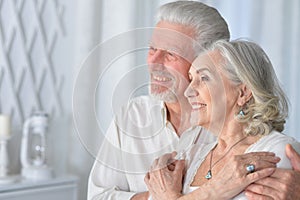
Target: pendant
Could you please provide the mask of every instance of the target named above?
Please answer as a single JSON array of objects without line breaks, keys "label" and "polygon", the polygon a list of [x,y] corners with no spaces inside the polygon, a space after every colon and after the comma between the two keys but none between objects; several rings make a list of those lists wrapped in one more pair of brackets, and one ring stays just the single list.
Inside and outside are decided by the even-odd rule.
[{"label": "pendant", "polygon": [[209,170],[206,175],[205,178],[208,180],[212,178],[212,175],[211,170]]}]

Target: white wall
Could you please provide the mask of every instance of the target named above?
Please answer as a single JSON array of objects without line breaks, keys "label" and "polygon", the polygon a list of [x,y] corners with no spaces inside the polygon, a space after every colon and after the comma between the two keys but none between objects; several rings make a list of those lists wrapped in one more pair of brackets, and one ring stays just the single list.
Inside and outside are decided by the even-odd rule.
[{"label": "white wall", "polygon": [[71,132],[72,114],[71,102],[72,86],[74,70],[74,41],[76,8],[73,0],[36,1],[32,0],[21,1],[1,0],[0,3],[0,113],[10,115],[12,120],[12,137],[8,145],[9,154],[11,163],[10,170],[10,174],[19,174],[21,169],[19,154],[20,154],[20,143],[23,123],[34,111],[41,110],[46,111],[50,117],[50,125],[47,137],[49,142],[48,149],[48,165],[54,168],[56,176],[63,174],[68,173],[68,161]]},{"label": "white wall", "polygon": [[[72,2],[67,0],[59,1],[35,1],[31,0],[25,1],[18,1],[2,0],[0,4],[1,19],[0,24],[0,112],[11,116],[12,122],[13,135],[9,145],[11,161],[11,173],[18,173],[20,170],[19,157],[20,141],[23,122],[30,116],[33,111],[42,110],[46,111],[50,116],[50,128],[48,138],[53,144],[49,149],[49,163],[56,166],[56,172],[61,172],[65,167],[66,162],[55,162],[67,156],[67,148],[63,141],[67,140],[70,128],[71,116],[71,108],[70,104],[72,83],[73,59],[73,31],[74,23],[70,20],[72,16],[71,12],[74,8]],[[56,152],[64,152],[59,154]]]}]

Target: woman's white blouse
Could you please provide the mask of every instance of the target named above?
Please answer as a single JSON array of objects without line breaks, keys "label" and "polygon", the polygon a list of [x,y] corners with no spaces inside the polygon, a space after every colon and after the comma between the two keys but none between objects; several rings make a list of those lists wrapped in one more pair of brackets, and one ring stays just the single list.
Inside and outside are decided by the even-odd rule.
[{"label": "woman's white blouse", "polygon": [[[285,153],[285,148],[286,144],[290,144],[294,147],[297,152],[300,152],[300,143],[293,138],[285,135],[276,131],[272,131],[269,135],[263,137],[255,143],[248,147],[245,153],[253,152],[264,151],[274,152],[277,156],[281,158],[280,162],[277,165],[278,168],[282,168],[291,169],[292,167],[288,158]],[[199,187],[190,186],[194,179],[195,174],[203,161],[208,154],[217,143],[215,142],[207,145],[194,145],[186,155],[187,164],[187,170],[184,183],[183,189],[183,193],[186,194],[192,192]],[[233,199],[237,200],[242,199],[247,199],[243,191],[242,193],[233,198]]]}]

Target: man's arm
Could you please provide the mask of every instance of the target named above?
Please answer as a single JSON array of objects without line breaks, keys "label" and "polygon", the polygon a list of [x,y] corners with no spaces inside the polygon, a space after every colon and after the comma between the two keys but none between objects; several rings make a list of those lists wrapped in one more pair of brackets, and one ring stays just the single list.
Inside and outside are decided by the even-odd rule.
[{"label": "man's arm", "polygon": [[276,169],[275,173],[271,176],[267,178],[261,180],[251,185],[247,188],[246,195],[250,200],[265,200],[280,199],[291,200],[300,199],[300,155],[294,150],[292,146],[288,144],[286,147],[286,154],[292,164],[293,170],[285,169]]},{"label": "man's arm", "polygon": [[121,171],[123,164],[122,153],[120,148],[118,128],[113,120],[107,132],[101,147],[90,174],[88,185],[88,200],[93,199],[93,200],[102,199],[107,199],[111,200],[115,199],[128,200],[136,193],[129,192],[129,188],[127,179],[125,171]]},{"label": "man's arm", "polygon": [[127,180],[125,175],[107,167],[100,164],[95,161],[95,163],[92,170],[90,174],[88,185],[88,200],[92,200],[90,199],[97,200],[103,199],[114,200],[118,199],[125,200],[129,200],[136,193],[130,192],[129,192]]}]

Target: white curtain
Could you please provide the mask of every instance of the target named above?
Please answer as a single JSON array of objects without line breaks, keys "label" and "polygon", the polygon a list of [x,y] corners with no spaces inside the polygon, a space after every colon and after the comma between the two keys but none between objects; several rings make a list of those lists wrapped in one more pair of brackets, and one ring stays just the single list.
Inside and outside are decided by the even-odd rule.
[{"label": "white curtain", "polygon": [[[89,158],[93,157],[101,141],[99,134],[104,134],[114,112],[118,110],[119,106],[127,101],[127,96],[133,96],[139,85],[147,82],[148,76],[146,62],[146,49],[142,49],[133,53],[128,53],[117,58],[107,65],[108,58],[103,50],[97,51],[97,47],[110,46],[110,42],[137,28],[153,27],[155,12],[159,6],[170,1],[166,0],[151,0],[146,1],[136,0],[87,0],[78,0],[78,14],[77,18],[78,30],[76,42],[78,55],[76,59],[78,64],[89,56],[92,50],[99,55],[99,63],[93,63],[94,67],[89,71],[90,75],[79,90],[82,95],[81,117],[83,125],[86,129],[86,133],[81,134],[80,141],[81,147],[78,146],[78,141],[73,141],[72,151],[80,155],[80,151],[87,150]],[[300,72],[298,65],[300,57],[300,26],[299,22],[300,16],[300,0],[228,0],[224,1],[216,0],[203,0],[202,2],[217,8],[229,24],[232,39],[241,38],[248,38],[260,44],[268,54],[275,68],[277,74],[290,101],[290,115],[286,127],[285,133],[295,137],[300,141],[300,135],[297,129],[297,123],[300,118],[300,105],[296,102],[300,95],[298,76]],[[91,161],[85,163],[79,162],[85,157],[82,152],[80,159],[72,161],[73,171],[78,172],[87,180],[87,172],[91,166]],[[95,103],[95,110],[84,109],[84,102]],[[95,112],[98,122],[104,123],[98,132],[99,128],[91,118],[95,117]],[[124,45],[130,45],[136,38],[129,39],[124,43],[120,44],[120,48]],[[94,102],[89,100],[87,89],[94,92],[91,98],[95,98]],[[115,52],[119,50],[114,43],[108,51]],[[146,93],[146,89],[144,89],[136,94]],[[86,194],[82,191],[81,198]],[[85,192],[84,185],[81,189]],[[117,90],[118,86],[122,90]]]}]

